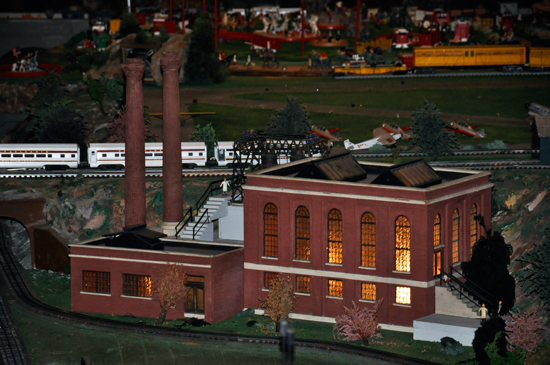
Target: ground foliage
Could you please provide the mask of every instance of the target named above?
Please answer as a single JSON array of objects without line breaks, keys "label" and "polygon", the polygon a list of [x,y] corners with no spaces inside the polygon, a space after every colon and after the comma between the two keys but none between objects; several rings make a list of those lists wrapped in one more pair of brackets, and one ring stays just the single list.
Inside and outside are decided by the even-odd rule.
[{"label": "ground foliage", "polygon": [[43,77],[38,79],[35,83],[37,88],[37,91],[32,101],[31,106],[36,109],[39,109],[51,104],[62,99],[66,96],[67,92],[63,87],[63,81],[59,75],[55,72],[50,72],[47,77]]},{"label": "ground foliage", "polygon": [[474,244],[471,260],[467,262],[462,262],[461,267],[467,280],[466,284],[474,283],[480,287],[491,296],[485,304],[491,313],[496,313],[498,310],[498,302],[501,301],[502,305],[499,314],[504,315],[514,306],[515,298],[515,280],[510,274],[508,268],[513,250],[511,245],[506,243],[503,237],[499,231],[487,230],[482,216],[474,217],[485,230],[485,236],[483,236]]},{"label": "ground foliage", "polygon": [[333,333],[335,338],[343,339],[347,341],[352,341],[361,340],[363,344],[368,345],[370,339],[383,337],[378,332],[381,328],[378,324],[377,314],[383,301],[384,298],[377,300],[372,309],[358,307],[354,301],[352,301],[353,308],[344,307],[344,313],[340,316],[336,317],[336,322],[333,328]]},{"label": "ground foliage", "polygon": [[526,355],[524,351],[520,347],[516,347],[513,351],[509,352],[502,356],[500,351],[499,344],[503,337],[503,332],[498,332],[495,337],[494,341],[493,341],[486,346],[485,351],[489,359],[491,365],[521,365],[525,363]]},{"label": "ground foliage", "polygon": [[530,355],[536,351],[538,345],[542,339],[542,332],[547,330],[543,318],[538,315],[538,311],[533,308],[523,312],[515,313],[511,312],[506,316],[504,318],[506,325],[506,331],[509,345],[508,350],[513,353],[515,349],[519,348],[525,351],[526,355]]},{"label": "ground foliage", "polygon": [[214,156],[214,148],[217,142],[216,135],[215,131],[210,122],[203,127],[199,123],[189,138],[190,141],[197,142],[205,142],[207,149],[207,155],[208,159]]},{"label": "ground foliage", "polygon": [[165,321],[168,310],[175,307],[186,298],[190,288],[185,285],[187,277],[185,269],[181,266],[174,264],[168,264],[163,267],[159,274],[153,277],[152,284],[153,300],[159,301],[160,311],[157,324],[161,324]]},{"label": "ground foliage", "polygon": [[427,154],[435,161],[440,157],[451,153],[453,149],[458,149],[459,145],[454,133],[446,130],[447,123],[443,119],[440,112],[436,107],[435,103],[425,100],[422,108],[414,112],[412,130],[417,139],[413,140],[413,145],[420,147],[421,151]]},{"label": "ground foliage", "polygon": [[260,307],[264,309],[264,315],[270,317],[276,324],[276,332],[279,332],[280,322],[284,319],[290,320],[288,318],[289,313],[293,310],[295,301],[299,297],[295,294],[290,276],[286,278],[277,278],[271,281],[269,285],[269,292],[266,299],[259,299],[260,303]]},{"label": "ground foliage", "polygon": [[87,87],[87,91],[91,98],[98,106],[103,116],[108,114],[105,108],[105,97],[107,97],[118,104],[121,103],[124,91],[124,87],[121,81],[115,78],[107,79],[103,73],[100,78],[94,79],[88,74],[87,78],[84,81]]},{"label": "ground foliage", "polygon": [[543,241],[531,250],[526,252],[516,260],[527,266],[518,272],[518,280],[524,291],[527,295],[538,295],[547,309],[550,309],[550,229],[546,229]]},{"label": "ground foliage", "polygon": [[225,79],[223,68],[220,66],[219,57],[214,44],[214,36],[212,23],[209,17],[203,15],[196,20],[189,45],[187,48],[187,61],[184,66],[184,83],[194,85],[202,85],[214,83],[222,83]]},{"label": "ground foliage", "polygon": [[268,124],[268,132],[278,134],[307,134],[311,133],[312,126],[311,126],[309,114],[299,99],[292,96],[287,96],[287,104],[284,108],[279,109],[272,115]]},{"label": "ground foliage", "polygon": [[39,143],[75,143],[83,145],[88,133],[87,124],[83,117],[71,106],[69,101],[65,100],[59,100],[38,110],[33,114],[32,121],[32,132],[34,132],[34,140]]},{"label": "ground foliage", "polygon": [[472,342],[473,349],[475,353],[475,360],[481,365],[486,365],[490,364],[490,359],[486,351],[486,347],[490,344],[495,341],[496,351],[500,357],[506,357],[507,347],[507,342],[505,336],[496,337],[499,332],[503,333],[505,330],[505,322],[499,315],[493,315],[490,319],[483,323],[475,332],[474,340]]}]

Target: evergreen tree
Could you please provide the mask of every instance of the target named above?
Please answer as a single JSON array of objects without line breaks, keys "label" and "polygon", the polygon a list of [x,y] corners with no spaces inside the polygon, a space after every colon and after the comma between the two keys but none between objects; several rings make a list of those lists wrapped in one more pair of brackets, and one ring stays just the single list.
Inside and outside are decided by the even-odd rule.
[{"label": "evergreen tree", "polygon": [[184,82],[187,84],[199,84],[222,83],[225,78],[223,70],[220,66],[219,57],[214,44],[214,30],[211,20],[206,16],[197,18],[191,37],[191,41],[187,49],[187,61],[184,67]]},{"label": "evergreen tree", "polygon": [[64,100],[59,100],[37,111],[33,116],[31,124],[34,135],[34,139],[39,143],[76,143],[82,146],[86,137],[88,128],[86,122],[82,116],[70,106],[70,101]]},{"label": "evergreen tree", "polygon": [[190,137],[190,141],[199,142],[204,142],[207,148],[207,155],[208,159],[214,156],[214,148],[217,142],[214,128],[213,128],[210,123],[202,127],[199,123],[196,127],[195,130]]},{"label": "evergreen tree", "polygon": [[414,146],[419,146],[423,152],[429,155],[435,161],[440,157],[451,152],[451,150],[459,147],[456,137],[453,132],[445,131],[447,124],[443,119],[440,112],[436,107],[435,103],[425,100],[424,106],[419,110],[414,113],[412,130],[416,138],[413,142]]},{"label": "evergreen tree", "polygon": [[492,302],[484,303],[489,310],[495,314],[498,310],[498,302],[502,301],[502,307],[498,315],[505,315],[513,307],[515,300],[515,282],[508,270],[508,266],[510,263],[510,257],[513,251],[511,245],[507,244],[499,231],[494,232],[486,229],[483,217],[477,215],[475,218],[485,230],[486,236],[479,239],[474,245],[471,260],[460,265],[467,280],[467,284],[472,281],[492,296]]},{"label": "evergreen tree", "polygon": [[547,309],[550,309],[550,229],[545,229],[545,238],[541,244],[536,246],[531,250],[525,253],[517,259],[517,260],[528,265],[518,273],[518,280],[523,289],[524,293],[527,295],[537,294]]},{"label": "evergreen tree", "polygon": [[311,126],[309,114],[301,103],[300,100],[292,96],[287,96],[288,101],[286,106],[278,110],[272,115],[268,124],[268,132],[272,133],[289,134],[306,134],[311,133],[312,126]]}]

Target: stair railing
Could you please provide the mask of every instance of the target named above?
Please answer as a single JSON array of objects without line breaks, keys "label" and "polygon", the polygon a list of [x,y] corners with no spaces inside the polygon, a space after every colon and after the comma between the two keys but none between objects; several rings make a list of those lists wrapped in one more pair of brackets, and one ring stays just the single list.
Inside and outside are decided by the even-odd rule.
[{"label": "stair railing", "polygon": [[[440,281],[440,286],[443,286],[443,282],[451,291],[457,291],[459,299],[465,298],[472,303],[477,307],[480,307],[480,304],[470,297],[468,294],[474,295],[475,299],[480,300],[485,303],[492,303],[482,296],[480,296],[476,293],[472,292],[470,288],[463,282],[454,276],[441,270],[441,272],[439,275]],[[451,267],[451,273],[453,269]]]},{"label": "stair railing", "polygon": [[468,282],[463,282],[464,286],[468,292],[472,293],[475,296],[479,297],[480,300],[487,305],[495,305],[497,302],[492,294],[491,294],[485,290],[476,283],[470,280],[459,271],[450,266],[450,272],[453,277],[456,273],[462,278]]},{"label": "stair railing", "polygon": [[192,219],[193,215],[193,207],[191,206],[184,215],[182,220],[176,225],[176,232],[175,236],[177,237],[179,234],[189,222]]},{"label": "stair railing", "polygon": [[[208,210],[208,208],[206,208],[193,227],[193,234],[192,239],[195,240],[196,235],[201,229],[204,225],[206,223],[209,221]],[[203,222],[203,219],[205,216],[206,214],[206,220],[205,218]],[[199,225],[200,223],[200,227]]]}]

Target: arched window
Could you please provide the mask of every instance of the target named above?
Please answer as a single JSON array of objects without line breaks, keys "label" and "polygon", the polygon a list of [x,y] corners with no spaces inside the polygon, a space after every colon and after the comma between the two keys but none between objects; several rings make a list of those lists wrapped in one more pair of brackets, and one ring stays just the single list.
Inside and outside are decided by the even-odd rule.
[{"label": "arched window", "polygon": [[277,257],[278,253],[278,217],[277,208],[273,203],[268,203],[264,208],[264,256],[271,257]]},{"label": "arched window", "polygon": [[375,267],[376,263],[376,232],[375,219],[372,213],[367,212],[363,214],[361,222],[361,266],[368,267]]},{"label": "arched window", "polygon": [[297,260],[310,260],[310,216],[309,212],[307,208],[303,206],[299,206],[296,210],[295,215],[295,254]]},{"label": "arched window", "polygon": [[340,211],[336,209],[332,209],[329,213],[328,218],[328,239],[329,263],[333,263],[342,264],[342,246],[343,234],[342,219],[342,215]]},{"label": "arched window", "polygon": [[477,241],[478,237],[477,222],[474,217],[477,216],[477,208],[476,204],[473,204],[471,209],[470,222],[470,248],[471,248],[470,252],[472,255],[473,251],[473,247]]},{"label": "arched window", "polygon": [[441,218],[439,214],[437,214],[434,223],[434,247],[440,245],[441,245]]},{"label": "arched window", "polygon": [[399,216],[395,222],[395,236],[396,258],[396,262],[395,266],[397,271],[410,272],[410,249],[411,229],[409,220],[404,216]]},{"label": "arched window", "polygon": [[460,258],[459,252],[460,230],[460,215],[458,209],[455,209],[454,214],[453,212],[452,231],[452,260],[453,264],[459,262]]}]

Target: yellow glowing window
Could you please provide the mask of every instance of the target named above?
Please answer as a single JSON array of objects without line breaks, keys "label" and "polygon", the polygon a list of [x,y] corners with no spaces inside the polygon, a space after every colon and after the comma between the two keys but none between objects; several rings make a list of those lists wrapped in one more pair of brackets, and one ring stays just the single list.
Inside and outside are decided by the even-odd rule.
[{"label": "yellow glowing window", "polygon": [[411,237],[411,229],[409,220],[404,216],[399,216],[396,220],[395,225],[396,253],[396,262],[395,266],[397,271],[410,272],[410,251],[411,247],[410,243]]},{"label": "yellow glowing window", "polygon": [[278,278],[278,274],[277,273],[269,272],[265,272],[264,275],[264,288],[268,289],[271,287],[272,281],[277,279]]},{"label": "yellow glowing window", "polygon": [[264,256],[271,257],[277,257],[278,253],[278,215],[277,208],[273,203],[268,203],[264,209]]},{"label": "yellow glowing window", "polygon": [[87,292],[101,293],[110,294],[110,272],[87,271],[83,271],[83,286],[82,291]]},{"label": "yellow glowing window", "polygon": [[329,259],[329,263],[333,263],[342,264],[342,242],[343,236],[342,219],[342,215],[340,211],[336,209],[332,209],[329,213],[328,220],[328,243]]},{"label": "yellow glowing window", "polygon": [[437,246],[441,244],[441,218],[439,214],[437,214],[437,215],[434,222],[434,246]]},{"label": "yellow glowing window", "polygon": [[396,289],[396,302],[397,304],[401,304],[410,305],[411,303],[411,292],[410,287],[403,287],[397,286]]},{"label": "yellow glowing window", "polygon": [[295,245],[296,243],[295,249],[296,259],[301,260],[310,260],[310,215],[308,210],[305,206],[301,206],[297,208],[295,215],[296,230]]},{"label": "yellow glowing window", "polygon": [[131,296],[146,297],[151,297],[151,276],[126,274],[123,274],[123,295]]},{"label": "yellow glowing window", "polygon": [[470,224],[470,245],[471,251],[470,249],[471,255],[473,251],[473,247],[477,241],[478,237],[477,236],[477,220],[476,222],[475,218],[477,215],[477,208],[476,204],[473,204],[471,209]]},{"label": "yellow glowing window", "polygon": [[435,277],[441,274],[442,266],[442,260],[443,256],[442,252],[444,251],[436,251],[438,252],[434,252],[433,263],[433,276]]},{"label": "yellow glowing window", "polygon": [[361,299],[366,300],[370,300],[375,301],[376,299],[376,284],[372,283],[362,283],[361,292]]},{"label": "yellow glowing window", "polygon": [[296,291],[302,293],[310,293],[310,278],[309,276],[305,276],[297,275],[296,278]]},{"label": "yellow glowing window", "polygon": [[343,282],[344,281],[340,280],[329,279],[328,281],[329,287],[329,296],[339,297],[343,297]]},{"label": "yellow glowing window", "polygon": [[454,214],[453,212],[452,234],[452,258],[453,264],[459,262],[460,258],[459,252],[460,228],[460,215],[458,209],[455,209]]},{"label": "yellow glowing window", "polygon": [[373,214],[367,212],[363,214],[361,224],[361,266],[368,267],[376,267],[376,232],[375,219]]}]

